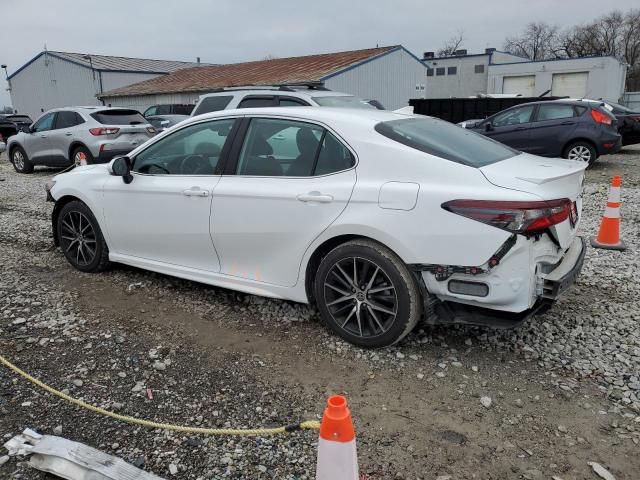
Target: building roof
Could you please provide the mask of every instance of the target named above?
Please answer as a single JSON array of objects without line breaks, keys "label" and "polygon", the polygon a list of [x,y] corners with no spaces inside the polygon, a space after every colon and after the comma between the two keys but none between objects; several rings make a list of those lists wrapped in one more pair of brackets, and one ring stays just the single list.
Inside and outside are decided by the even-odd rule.
[{"label": "building roof", "polygon": [[334,74],[367,62],[397,50],[404,49],[401,45],[358,50],[256,61],[233,64],[205,66],[180,70],[173,73],[106,92],[100,98],[125,96],[185,92],[207,92],[218,88],[238,86],[259,85],[281,85],[301,83],[321,82]]},{"label": "building roof", "polygon": [[[153,73],[161,74],[170,73],[182,69],[209,64],[199,64],[195,62],[147,59],[123,57],[99,55],[84,53],[49,51],[46,50],[41,52],[9,76],[10,79],[43,55],[47,55],[61,59],[88,68],[92,65],[95,70],[107,72],[120,72]],[[91,59],[86,58],[88,55]]]}]

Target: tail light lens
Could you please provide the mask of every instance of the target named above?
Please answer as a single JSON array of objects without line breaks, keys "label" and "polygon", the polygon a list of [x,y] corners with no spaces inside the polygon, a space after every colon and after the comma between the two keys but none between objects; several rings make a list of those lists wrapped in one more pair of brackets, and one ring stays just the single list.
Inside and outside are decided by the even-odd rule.
[{"label": "tail light lens", "polygon": [[455,200],[442,204],[442,208],[453,213],[517,234],[532,234],[543,231],[552,226],[560,223],[569,218],[572,204],[571,200],[566,198],[557,200],[528,202],[506,201],[466,200]]},{"label": "tail light lens", "polygon": [[91,128],[89,131],[92,135],[97,136],[107,135],[111,134],[115,134],[119,132],[119,128]]},{"label": "tail light lens", "polygon": [[591,110],[591,115],[594,121],[599,124],[612,125],[612,118],[608,115],[604,113],[597,110]]}]

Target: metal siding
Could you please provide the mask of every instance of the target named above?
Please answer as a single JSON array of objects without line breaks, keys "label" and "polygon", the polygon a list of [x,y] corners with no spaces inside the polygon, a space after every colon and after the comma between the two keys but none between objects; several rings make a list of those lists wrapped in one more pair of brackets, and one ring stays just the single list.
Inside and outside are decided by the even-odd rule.
[{"label": "metal siding", "polygon": [[11,79],[11,97],[14,108],[20,113],[26,114],[35,119],[44,111],[58,107],[77,105],[99,105],[100,103],[95,96],[97,92],[97,72],[95,85],[93,82],[91,70],[57,58],[49,55],[43,55],[26,68],[21,71]]},{"label": "metal siding", "polygon": [[424,91],[416,90],[416,85],[426,85],[426,68],[418,61],[404,50],[400,49],[344,72],[326,80],[325,85],[332,90],[353,94],[362,98],[379,100],[388,109],[395,109],[407,106],[410,98],[423,97]]},{"label": "metal siding", "polygon": [[105,104],[115,107],[122,107],[131,108],[143,112],[149,107],[153,105],[164,104],[196,104],[200,93],[176,93],[174,94],[140,95],[136,96],[112,97],[104,97]]},{"label": "metal siding", "polygon": [[[425,64],[434,69],[434,75],[426,78],[427,85],[425,98],[433,99],[440,98],[449,98],[453,97],[464,98],[487,92],[487,86],[488,70],[490,55],[476,55],[470,56],[451,57],[444,59],[436,59],[425,61]],[[448,68],[453,66],[457,67],[457,73],[454,75],[448,75]],[[480,73],[475,73],[475,65],[484,65],[484,72]],[[437,68],[445,68],[445,75],[437,76],[435,70]]]}]

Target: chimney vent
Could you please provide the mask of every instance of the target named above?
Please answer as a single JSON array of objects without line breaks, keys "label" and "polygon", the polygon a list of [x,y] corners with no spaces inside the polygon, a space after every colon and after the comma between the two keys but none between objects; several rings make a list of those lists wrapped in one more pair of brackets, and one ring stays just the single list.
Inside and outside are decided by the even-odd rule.
[{"label": "chimney vent", "polygon": [[485,48],[485,54],[490,54],[496,51],[496,48]]},{"label": "chimney vent", "polygon": [[460,49],[455,51],[454,55],[458,56],[462,56],[467,55],[467,50],[465,49]]},{"label": "chimney vent", "polygon": [[423,59],[427,60],[428,59],[432,59],[435,57],[435,53],[432,51],[426,51],[428,52],[424,52]]}]

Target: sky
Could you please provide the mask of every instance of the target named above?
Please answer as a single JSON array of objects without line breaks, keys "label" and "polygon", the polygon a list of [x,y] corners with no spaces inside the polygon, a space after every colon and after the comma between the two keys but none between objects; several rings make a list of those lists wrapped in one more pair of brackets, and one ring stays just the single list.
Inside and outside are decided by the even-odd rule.
[{"label": "sky", "polygon": [[[529,21],[544,21],[564,28],[588,21],[613,9],[625,10],[640,6],[637,0],[436,0],[295,0],[54,0],[2,0],[0,32],[0,64],[7,64],[9,75],[44,49],[107,55],[192,61],[199,57],[206,63],[229,63],[262,59],[268,56],[283,57],[401,44],[421,58],[423,51],[435,51],[460,30],[463,34],[465,47],[472,53],[479,53],[487,47],[502,47],[505,37],[519,33]],[[11,104],[3,71],[0,80],[0,107]]]}]

